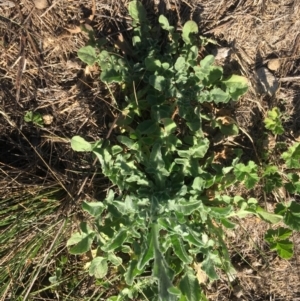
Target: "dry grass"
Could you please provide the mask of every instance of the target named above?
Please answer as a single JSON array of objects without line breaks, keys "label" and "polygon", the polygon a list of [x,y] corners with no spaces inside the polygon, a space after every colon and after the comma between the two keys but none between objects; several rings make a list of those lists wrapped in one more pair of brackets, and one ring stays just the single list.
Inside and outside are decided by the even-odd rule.
[{"label": "dry grass", "polygon": [[[110,43],[116,44],[120,38],[127,38],[129,25],[126,7],[129,1],[97,0],[95,16],[91,19],[93,0],[53,0],[49,6],[39,11],[31,0],[7,1],[14,6],[4,5],[0,6],[0,185],[0,193],[6,199],[23,192],[34,194],[38,187],[63,189],[58,213],[65,215],[73,215],[78,212],[79,204],[78,198],[97,198],[106,185],[88,156],[75,155],[66,143],[71,136],[79,134],[91,140],[96,140],[107,135],[109,128],[108,124],[114,120],[114,109],[111,103],[109,92],[98,80],[99,70],[84,67],[76,55],[77,50],[87,42],[88,36],[83,32],[72,34],[67,29],[77,28],[81,24],[90,24],[98,37],[107,37]],[[300,74],[300,1],[223,0],[218,2],[209,0],[196,1],[173,0],[155,1],[148,0],[144,2],[148,9],[150,18],[155,18],[156,14],[167,14],[173,23],[181,24],[191,18],[197,21],[203,34],[217,40],[219,44],[232,50],[230,57],[225,60],[225,70],[238,72],[247,76],[251,84],[251,90],[236,107],[231,109],[238,123],[248,134],[240,136],[238,142],[250,148],[261,138],[262,121],[268,108],[277,105],[285,112],[286,139],[300,139],[300,82],[298,78]],[[295,255],[292,261],[287,262],[279,259],[269,251],[263,240],[266,225],[252,217],[241,223],[238,229],[229,239],[232,258],[238,273],[238,280],[230,286],[227,281],[221,281],[206,289],[211,300],[300,300],[300,284],[299,266],[300,258],[299,235],[294,235]],[[267,66],[269,59],[279,58],[279,68],[273,73],[278,79],[290,77],[288,81],[281,81],[279,88],[273,97],[257,94],[255,71],[258,67]],[[44,116],[53,116],[53,122],[41,129],[23,122],[24,113],[29,110],[38,111]],[[46,263],[54,270],[53,258]],[[4,257],[4,266],[12,257]],[[255,157],[255,152],[251,151],[249,157]],[[56,300],[55,293],[47,295],[52,297]],[[45,225],[50,221],[45,217]]]}]

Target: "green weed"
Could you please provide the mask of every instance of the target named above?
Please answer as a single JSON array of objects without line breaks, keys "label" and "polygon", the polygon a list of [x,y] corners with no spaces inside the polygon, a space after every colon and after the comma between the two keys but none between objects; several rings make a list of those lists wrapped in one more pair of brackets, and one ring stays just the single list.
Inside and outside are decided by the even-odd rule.
[{"label": "green weed", "polygon": [[[217,106],[238,100],[247,90],[247,79],[235,74],[226,79],[220,66],[214,66],[214,56],[199,57],[199,48],[203,39],[199,38],[197,24],[189,20],[183,27],[180,35],[164,16],[158,17],[159,26],[151,27],[147,20],[146,12],[139,1],[131,1],[128,7],[133,26],[132,53],[123,56],[115,49],[91,39],[90,44],[78,51],[79,59],[90,65],[97,63],[101,69],[100,79],[108,85],[114,83],[119,84],[125,100],[117,103],[122,113],[117,123],[120,134],[116,137],[117,143],[111,143],[105,139],[92,143],[79,136],[72,137],[71,144],[73,150],[81,152],[92,152],[99,160],[103,173],[113,184],[105,200],[98,202],[83,202],[82,208],[94,218],[89,222],[81,222],[80,231],[73,234],[67,243],[71,254],[83,254],[89,251],[93,256],[87,267],[89,275],[99,279],[110,278],[113,270],[120,275],[122,284],[119,292],[106,300],[132,300],[142,295],[143,300],[182,301],[197,301],[206,299],[192,267],[194,263],[199,263],[211,282],[219,278],[218,270],[222,269],[227,275],[229,280],[233,280],[236,273],[231,263],[226,244],[224,228],[232,229],[236,226],[231,217],[243,217],[252,214],[272,224],[283,222],[288,227],[266,232],[266,238],[272,249],[277,251],[282,258],[290,258],[292,254],[292,245],[288,240],[292,230],[300,230],[300,205],[295,202],[279,203],[274,213],[268,212],[260,207],[256,199],[227,195],[227,189],[241,183],[249,190],[265,183],[265,191],[270,194],[273,189],[286,185],[290,191],[299,193],[299,178],[293,168],[299,168],[299,143],[292,146],[281,156],[290,172],[287,180],[283,179],[276,166],[263,167],[252,161],[241,163],[241,151],[236,150],[232,159],[219,163],[214,162],[213,147],[204,128],[204,124],[220,131],[222,135],[236,135],[239,131],[236,124],[228,128],[205,110],[207,102]],[[274,110],[266,122],[266,127],[278,135],[282,132],[278,112]],[[208,196],[212,190],[213,197]]]},{"label": "green weed", "polygon": [[36,125],[42,127],[43,127],[44,123],[42,116],[40,113],[31,111],[30,111],[26,112],[26,113],[24,117],[24,121],[27,122],[31,122]]},{"label": "green weed", "polygon": [[280,135],[284,133],[284,129],[281,122],[281,114],[278,108],[276,107],[275,106],[272,110],[267,113],[268,116],[266,117],[264,121],[266,129],[270,130],[274,135]]}]

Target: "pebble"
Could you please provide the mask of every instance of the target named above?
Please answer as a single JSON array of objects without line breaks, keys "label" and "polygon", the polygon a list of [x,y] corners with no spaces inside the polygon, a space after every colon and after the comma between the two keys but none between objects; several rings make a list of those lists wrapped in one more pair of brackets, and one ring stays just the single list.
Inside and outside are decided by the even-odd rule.
[{"label": "pebble", "polygon": [[221,48],[217,48],[212,51],[212,53],[215,57],[215,60],[223,60],[227,58],[231,53],[231,49],[227,47],[223,47]]},{"label": "pebble", "polygon": [[269,70],[273,71],[277,71],[280,67],[281,64],[279,59],[270,59],[268,62],[267,66]]},{"label": "pebble", "polygon": [[53,116],[49,114],[46,114],[42,116],[43,120],[43,121],[45,125],[49,125],[52,124],[53,120]]},{"label": "pebble", "polygon": [[34,4],[36,8],[41,10],[46,8],[48,7],[48,3],[47,0],[33,0]]}]

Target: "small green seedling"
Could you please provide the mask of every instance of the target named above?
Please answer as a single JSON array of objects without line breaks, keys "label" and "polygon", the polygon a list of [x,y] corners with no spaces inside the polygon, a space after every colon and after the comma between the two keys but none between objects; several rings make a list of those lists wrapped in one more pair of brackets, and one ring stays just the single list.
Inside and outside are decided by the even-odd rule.
[{"label": "small green seedling", "polygon": [[40,127],[43,127],[44,124],[42,116],[40,113],[31,111],[30,111],[26,112],[26,113],[24,117],[25,122],[31,122],[36,125]]},{"label": "small green seedling", "polygon": [[281,120],[281,113],[277,107],[275,107],[270,111],[268,111],[267,116],[264,121],[265,125],[265,127],[269,130],[275,135],[280,135],[284,133],[284,129]]}]

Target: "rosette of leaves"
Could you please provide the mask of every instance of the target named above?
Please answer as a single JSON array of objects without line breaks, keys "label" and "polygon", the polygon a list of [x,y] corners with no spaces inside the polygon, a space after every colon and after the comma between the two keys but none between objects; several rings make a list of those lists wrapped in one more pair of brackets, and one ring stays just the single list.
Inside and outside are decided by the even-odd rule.
[{"label": "rosette of leaves", "polygon": [[[242,181],[249,190],[259,181],[257,165],[253,162],[246,164],[238,163],[239,157],[234,160],[231,166],[214,165],[209,142],[201,130],[201,106],[204,102],[223,103],[238,99],[247,89],[247,79],[236,74],[224,79],[222,67],[214,66],[214,56],[199,57],[199,40],[197,23],[188,20],[179,34],[163,15],[158,18],[159,27],[151,27],[147,20],[147,13],[139,1],[131,1],[128,6],[133,28],[132,44],[133,54],[122,57],[113,49],[94,49],[90,44],[78,51],[79,57],[88,64],[98,63],[101,69],[101,79],[108,84],[121,82],[126,103],[120,103],[123,113],[117,124],[123,134],[116,136],[118,143],[113,145],[104,139],[91,144],[79,136],[72,137],[71,146],[76,151],[88,151],[98,158],[104,175],[109,179],[113,187],[102,202],[84,202],[82,208],[94,218],[91,223],[82,223],[79,232],[73,234],[67,243],[72,254],[81,254],[90,251],[93,257],[88,266],[89,274],[98,278],[106,278],[111,266],[121,274],[125,288],[109,300],[130,300],[141,294],[151,300],[182,300],[193,301],[206,300],[192,266],[197,262],[210,281],[218,279],[218,269],[222,269],[232,281],[235,275],[224,240],[223,226],[231,229],[236,227],[229,218],[233,216],[243,217],[249,214],[254,214],[272,223],[282,220],[290,209],[281,207],[283,215],[268,213],[257,205],[257,201],[223,195],[224,188]],[[207,193],[210,189],[216,193],[211,200]],[[178,112],[179,119],[174,118],[174,112]],[[267,175],[275,175],[271,169]]]}]

